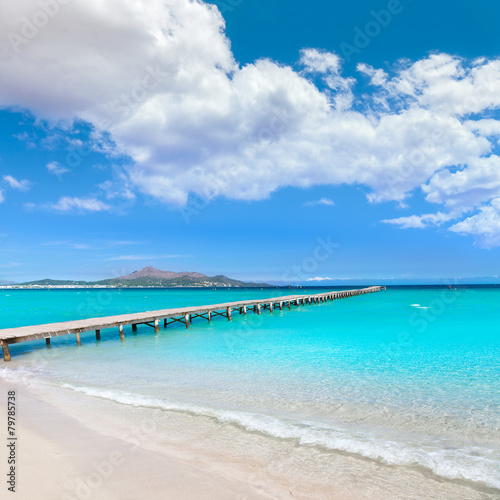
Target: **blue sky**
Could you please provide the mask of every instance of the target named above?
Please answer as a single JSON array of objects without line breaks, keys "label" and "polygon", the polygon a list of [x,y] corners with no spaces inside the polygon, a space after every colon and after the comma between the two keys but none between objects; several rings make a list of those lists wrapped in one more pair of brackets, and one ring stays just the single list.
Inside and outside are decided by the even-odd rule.
[{"label": "blue sky", "polygon": [[1,39],[2,76],[0,88],[0,280],[20,281],[45,278],[103,280],[150,265],[167,270],[224,274],[241,279],[327,284],[326,278],[379,281],[500,276],[500,58],[500,35],[494,21],[500,17],[500,7],[496,2],[360,1],[350,3],[237,0],[216,3],[220,11],[206,4],[184,1],[108,2],[106,8],[96,1],[53,2],[52,10],[44,11],[36,1],[28,0],[0,8],[5,23]]}]

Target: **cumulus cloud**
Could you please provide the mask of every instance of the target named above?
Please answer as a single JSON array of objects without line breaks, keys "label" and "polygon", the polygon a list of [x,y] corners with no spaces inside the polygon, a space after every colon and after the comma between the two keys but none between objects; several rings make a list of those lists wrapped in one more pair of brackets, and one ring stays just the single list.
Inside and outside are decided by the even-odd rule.
[{"label": "cumulus cloud", "polygon": [[3,178],[4,182],[10,187],[14,189],[22,191],[26,191],[29,190],[31,184],[30,181],[26,180],[18,180],[12,176],[10,175],[4,175]]},{"label": "cumulus cloud", "polygon": [[57,211],[64,212],[74,211],[85,212],[96,212],[108,210],[112,207],[96,199],[92,198],[85,198],[72,197],[66,196],[61,198],[58,202],[51,205],[50,208]]},{"label": "cumulus cloud", "polygon": [[331,199],[327,198],[320,198],[322,199],[311,201],[306,202],[305,201],[304,206],[309,206],[309,207],[321,205],[326,206],[334,206],[335,204]]},{"label": "cumulus cloud", "polygon": [[[208,200],[218,196],[250,200],[264,199],[280,187],[293,186],[360,184],[367,187],[370,202],[393,201],[402,203],[415,189],[423,189],[428,201],[439,204],[451,213],[471,211],[499,196],[500,173],[496,151],[499,122],[485,115],[500,106],[500,60],[479,59],[472,61],[445,54],[433,54],[419,61],[398,63],[393,69],[386,71],[363,64],[358,65],[358,78],[367,80],[372,90],[371,94],[356,93],[356,80],[342,74],[342,62],[338,55],[317,49],[304,49],[299,56],[300,71],[264,58],[242,67],[233,58],[222,15],[215,6],[198,1],[180,0],[118,1],[78,0],[63,4],[44,26],[30,31],[26,26],[41,8],[37,0],[2,3],[0,11],[3,20],[0,36],[0,106],[19,106],[30,110],[38,117],[53,123],[78,119],[93,123],[95,146],[108,153],[127,153],[134,161],[125,174],[134,188],[172,205],[183,206],[192,194]],[[407,224],[427,225],[430,220],[415,219]]]},{"label": "cumulus cloud", "polygon": [[500,197],[491,201],[489,205],[481,208],[479,213],[453,225],[450,230],[461,234],[472,235],[476,238],[477,245],[486,248],[490,248],[500,246]]},{"label": "cumulus cloud", "polygon": [[333,279],[329,277],[314,277],[313,278],[309,278],[305,281],[313,282],[314,281],[328,281]]}]

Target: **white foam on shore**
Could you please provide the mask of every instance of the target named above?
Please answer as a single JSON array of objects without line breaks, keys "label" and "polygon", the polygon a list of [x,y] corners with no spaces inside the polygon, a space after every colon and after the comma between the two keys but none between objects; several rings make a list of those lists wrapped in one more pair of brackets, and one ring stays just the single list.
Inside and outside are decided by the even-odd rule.
[{"label": "white foam on shore", "polygon": [[[223,410],[192,404],[170,401],[166,399],[125,392],[124,391],[63,383],[56,386],[67,390],[129,406],[187,413],[211,418],[220,423],[235,425],[248,431],[261,433],[274,438],[292,440],[303,446],[316,446],[333,451],[341,451],[372,459],[390,465],[418,466],[423,467],[444,478],[451,479],[459,479],[482,483],[492,488],[500,489],[500,460],[493,456],[493,450],[480,446],[456,446],[427,437],[416,435],[399,440],[395,437],[384,436],[381,432],[374,433],[348,428],[319,426],[310,422],[294,422],[268,415],[232,410]],[[6,380],[26,385],[39,384],[55,385],[42,380],[31,370],[19,367],[15,369],[5,368],[0,371],[0,377]]]},{"label": "white foam on shore", "polygon": [[200,406],[173,402],[162,399],[113,390],[63,384],[62,387],[92,397],[96,397],[135,407],[154,408],[169,411],[180,411],[212,418],[221,423],[236,425],[248,431],[257,432],[276,438],[296,440],[302,446],[318,446],[333,451],[341,451],[362,456],[391,465],[419,466],[427,468],[437,475],[449,479],[460,479],[483,483],[490,487],[500,489],[500,463],[497,459],[487,456],[492,452],[480,446],[458,447],[439,447],[433,444],[418,442],[417,435],[413,441],[401,442],[350,429],[319,427],[311,423],[299,422],[291,422],[271,416],[240,411],[226,411]]}]

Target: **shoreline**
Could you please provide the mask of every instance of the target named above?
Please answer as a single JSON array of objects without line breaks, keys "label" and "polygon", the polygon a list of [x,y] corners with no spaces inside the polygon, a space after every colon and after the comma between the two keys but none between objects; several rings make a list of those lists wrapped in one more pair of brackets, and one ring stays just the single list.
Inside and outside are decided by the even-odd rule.
[{"label": "shoreline", "polygon": [[[407,499],[427,498],[432,499],[450,498],[468,500],[494,498],[495,492],[474,488],[461,481],[444,481],[415,468],[395,467],[343,453],[333,453],[302,446],[290,440],[273,439],[232,425],[215,425],[212,419],[179,412],[168,412],[125,405],[99,398],[90,397],[33,380],[27,383],[9,382],[0,377],[0,395],[14,388],[18,395],[19,455],[18,498],[46,500],[163,498],[235,500],[295,498],[305,500],[330,500],[398,499],[401,490],[394,488],[399,482]],[[404,491],[405,485],[418,485],[418,491]],[[3,400],[0,409],[3,419],[6,414]]]},{"label": "shoreline", "polygon": [[[223,475],[217,468],[187,455],[182,457],[150,449],[140,440],[125,440],[86,425],[49,402],[35,395],[29,388],[0,379],[0,394],[6,394],[8,390],[15,390],[17,395],[17,413],[18,457],[16,485],[16,498],[24,500],[53,500],[57,498],[68,500],[90,498],[102,500],[146,498],[151,499],[175,498],[184,499],[204,498],[217,500],[291,498],[290,494],[282,485],[265,483],[226,468]],[[3,429],[7,428],[5,403],[2,398],[0,423]]]}]

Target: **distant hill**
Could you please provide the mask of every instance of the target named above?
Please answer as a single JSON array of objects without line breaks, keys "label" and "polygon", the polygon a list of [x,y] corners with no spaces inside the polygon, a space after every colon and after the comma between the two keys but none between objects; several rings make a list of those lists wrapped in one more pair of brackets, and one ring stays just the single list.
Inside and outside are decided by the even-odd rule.
[{"label": "distant hill", "polygon": [[140,287],[144,286],[153,287],[268,287],[272,286],[264,283],[253,283],[236,280],[227,277],[223,275],[219,275],[211,277],[195,272],[182,272],[178,273],[170,271],[163,271],[149,266],[127,275],[116,278],[92,282],[81,281],[61,280],[44,279],[20,284],[22,286],[64,286],[68,287],[75,286],[108,286],[124,288],[127,287]]},{"label": "distant hill", "polygon": [[25,286],[31,285],[56,286],[65,286],[80,285],[82,286],[90,283],[83,281],[59,280],[55,280],[47,278],[45,279],[22,283],[17,283],[18,285]]}]

